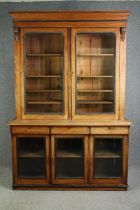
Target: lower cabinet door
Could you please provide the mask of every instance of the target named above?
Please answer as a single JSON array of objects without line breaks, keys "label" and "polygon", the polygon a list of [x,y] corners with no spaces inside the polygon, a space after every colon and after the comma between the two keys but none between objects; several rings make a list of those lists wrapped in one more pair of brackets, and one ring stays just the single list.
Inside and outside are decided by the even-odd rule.
[{"label": "lower cabinet door", "polygon": [[73,135],[75,136],[69,135],[53,135],[51,141],[51,148],[52,168],[52,183],[55,184],[61,184],[82,185],[87,184],[88,157],[88,136],[84,135]]},{"label": "lower cabinet door", "polygon": [[50,179],[50,175],[49,164],[50,166],[49,159],[49,138],[45,136],[17,136],[13,138],[13,157],[14,177],[14,183],[17,184],[40,184],[49,183]]},{"label": "lower cabinet door", "polygon": [[103,187],[108,185],[108,186],[112,185],[119,186],[123,185],[122,186],[127,184],[127,159],[128,141],[127,136],[120,136],[107,135],[103,136],[91,136],[90,143],[90,162],[91,160],[90,169],[90,182],[95,185],[99,186],[102,185]]}]

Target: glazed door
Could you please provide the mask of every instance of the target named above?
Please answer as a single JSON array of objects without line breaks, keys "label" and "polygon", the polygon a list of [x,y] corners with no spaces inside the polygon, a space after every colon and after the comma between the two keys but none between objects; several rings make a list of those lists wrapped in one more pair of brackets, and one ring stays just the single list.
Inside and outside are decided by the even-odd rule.
[{"label": "glazed door", "polygon": [[127,172],[127,152],[128,140],[126,136],[117,136],[107,135],[105,136],[91,136],[90,147],[90,180],[91,184],[96,185],[108,186],[109,185],[124,185],[126,184]]},{"label": "glazed door", "polygon": [[50,164],[49,143],[49,137],[43,136],[33,136],[27,135],[29,136],[22,135],[24,136],[14,136],[13,139],[13,157],[14,175],[15,183],[20,184],[48,184],[50,181]]},{"label": "glazed door", "polygon": [[21,45],[23,50],[21,55],[23,66],[21,73],[21,88],[22,96],[21,94],[22,108],[22,119],[66,119],[68,115],[68,99],[67,95],[68,87],[68,80],[67,76],[68,68],[68,43],[67,30],[62,28],[49,28],[45,29],[37,28],[31,29],[22,29],[21,34]]},{"label": "glazed door", "polygon": [[99,115],[101,119],[118,119],[119,101],[119,51],[120,33],[119,29],[109,28],[81,28],[79,29],[73,29],[72,32],[72,95],[72,115],[73,119],[99,119]]},{"label": "glazed door", "polygon": [[88,136],[84,135],[80,136],[81,135],[74,135],[76,136],[69,135],[63,136],[65,135],[53,135],[51,141],[51,148],[52,174],[52,183],[55,184],[69,184],[73,185],[77,184],[79,185],[83,185],[87,183],[88,157]]}]

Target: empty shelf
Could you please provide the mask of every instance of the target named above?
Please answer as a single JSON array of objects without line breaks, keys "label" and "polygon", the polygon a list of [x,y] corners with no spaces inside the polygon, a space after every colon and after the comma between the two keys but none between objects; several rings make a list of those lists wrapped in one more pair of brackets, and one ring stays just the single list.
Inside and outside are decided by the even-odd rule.
[{"label": "empty shelf", "polygon": [[61,75],[26,75],[27,78],[61,78],[63,76]]},{"label": "empty shelf", "polygon": [[81,92],[85,93],[96,92],[113,92],[113,90],[77,90],[77,92],[83,93]]},{"label": "empty shelf", "polygon": [[82,100],[78,100],[78,104],[113,104],[113,102],[111,101],[96,101]]},{"label": "empty shelf", "polygon": [[58,92],[62,92],[62,90],[25,90],[29,93],[36,93],[36,92],[40,93],[44,93],[49,92],[47,93],[53,92],[51,93]]},{"label": "empty shelf", "polygon": [[60,150],[57,152],[57,156],[56,157],[60,158],[58,157],[63,158],[75,158],[80,157],[81,159],[82,155],[80,151],[72,151],[64,150]]},{"label": "empty shelf", "polygon": [[24,152],[20,152],[18,156],[20,158],[25,158],[23,157],[31,158],[34,157],[32,158],[37,158],[44,157],[44,155],[43,151],[32,152],[28,152],[22,151]]},{"label": "empty shelf", "polygon": [[120,158],[121,157],[118,153],[110,151],[96,151],[95,154],[95,158]]},{"label": "empty shelf", "polygon": [[63,104],[62,103],[61,101],[28,101],[27,104],[39,104],[37,105],[41,104],[39,105],[44,104],[57,104],[55,105],[59,104]]},{"label": "empty shelf", "polygon": [[81,56],[86,57],[99,56],[114,56],[114,53],[106,53],[108,54],[102,53],[98,53],[100,54],[80,54],[76,55],[79,57],[83,57]]},{"label": "empty shelf", "polygon": [[42,53],[31,53],[27,54],[27,56],[36,57],[40,57],[53,56],[58,57],[56,56],[60,57],[58,56],[63,56],[63,54],[57,53],[44,53],[46,54]]},{"label": "empty shelf", "polygon": [[88,78],[86,79],[95,78],[113,78],[113,75],[102,75],[100,76],[78,76],[76,77],[80,79],[83,78],[83,79],[86,78],[84,79]]}]

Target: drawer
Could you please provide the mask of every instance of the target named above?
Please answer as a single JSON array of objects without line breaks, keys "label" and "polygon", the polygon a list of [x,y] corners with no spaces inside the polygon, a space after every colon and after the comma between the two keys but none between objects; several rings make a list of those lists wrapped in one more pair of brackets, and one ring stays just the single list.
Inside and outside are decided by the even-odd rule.
[{"label": "drawer", "polygon": [[51,134],[72,134],[70,135],[75,134],[90,134],[90,129],[87,127],[66,127],[62,126],[64,127],[51,127]]},{"label": "drawer", "polygon": [[101,134],[99,135],[106,134],[128,134],[129,130],[128,127],[91,127],[91,134]]},{"label": "drawer", "polygon": [[11,133],[14,134],[49,134],[49,127],[43,126],[38,127],[40,126],[12,126],[11,129]]}]

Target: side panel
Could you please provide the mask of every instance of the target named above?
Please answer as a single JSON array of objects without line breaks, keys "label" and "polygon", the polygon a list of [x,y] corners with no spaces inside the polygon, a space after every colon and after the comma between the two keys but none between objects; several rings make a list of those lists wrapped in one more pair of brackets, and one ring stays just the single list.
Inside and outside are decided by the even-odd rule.
[{"label": "side panel", "polygon": [[22,115],[21,114],[21,45],[20,32],[20,28],[14,28],[14,66],[15,82],[15,91],[16,107],[16,119],[21,119]]}]

